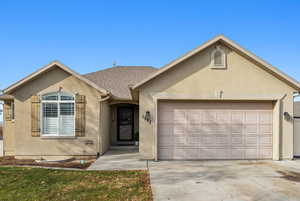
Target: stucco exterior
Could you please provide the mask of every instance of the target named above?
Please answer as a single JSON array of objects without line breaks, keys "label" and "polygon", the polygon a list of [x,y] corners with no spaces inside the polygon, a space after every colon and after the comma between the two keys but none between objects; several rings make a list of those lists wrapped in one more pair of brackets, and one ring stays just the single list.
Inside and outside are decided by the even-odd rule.
[{"label": "stucco exterior", "polygon": [[102,101],[100,105],[100,114],[101,118],[99,119],[100,123],[100,132],[98,136],[100,140],[99,141],[100,150],[100,154],[103,154],[109,149],[110,145],[110,130],[111,114],[111,110],[108,101]]},{"label": "stucco exterior", "polygon": [[[11,156],[15,155],[15,135],[14,137],[15,131],[15,120],[7,121],[4,120],[3,129],[3,150],[5,155],[7,156]],[[8,101],[4,101],[4,104],[8,104]],[[8,111],[3,111],[6,112]]]},{"label": "stucco exterior", "polygon": [[[18,158],[35,158],[55,156],[96,156],[98,152],[106,151],[107,147],[102,147],[99,137],[101,132],[99,123],[100,109],[100,102],[101,94],[96,90],[77,78],[58,68],[55,68],[39,76],[34,80],[15,90],[12,94],[15,98],[15,120],[13,124],[14,128],[10,128],[8,124],[6,127],[5,136],[11,136],[4,142],[7,143],[5,150],[9,152],[14,151],[14,155]],[[65,138],[37,137],[31,137],[31,104],[30,97],[33,95],[42,95],[46,93],[58,91],[60,87],[65,91],[74,94],[78,93],[86,96],[86,128],[84,137]],[[105,132],[105,127],[101,127],[103,132]],[[92,144],[86,143],[92,140]]]},{"label": "stucco exterior", "polygon": [[[166,100],[170,99],[175,100],[218,100],[222,101],[229,100],[249,100],[253,101],[258,100],[267,100],[272,101],[274,105],[273,126],[273,158],[293,159],[293,123],[282,118],[283,112],[287,112],[293,117],[293,93],[297,91],[292,87],[265,70],[255,62],[243,56],[236,51],[226,46],[222,45],[227,55],[227,69],[213,69],[210,67],[211,61],[211,54],[214,47],[213,45],[176,65],[167,71],[157,76],[139,88],[140,118],[140,149],[141,157],[145,159],[156,159],[157,155],[157,143],[156,134],[157,105],[160,99]],[[150,111],[152,120],[151,124],[142,118],[146,111]]]}]

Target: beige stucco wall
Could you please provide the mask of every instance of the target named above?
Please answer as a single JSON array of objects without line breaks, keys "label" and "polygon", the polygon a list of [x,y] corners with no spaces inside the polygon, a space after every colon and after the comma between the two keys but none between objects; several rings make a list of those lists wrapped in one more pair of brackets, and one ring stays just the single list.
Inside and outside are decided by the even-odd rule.
[{"label": "beige stucco wall", "polygon": [[[156,112],[155,97],[163,96],[168,97],[177,97],[183,99],[213,99],[220,99],[220,91],[223,91],[222,99],[242,100],[267,99],[279,98],[286,94],[282,101],[281,117],[285,111],[293,116],[293,95],[294,89],[285,83],[264,70],[253,62],[247,59],[231,49],[225,48],[227,55],[227,69],[210,69],[210,54],[213,49],[210,47],[186,60],[164,73],[160,75],[140,88],[139,98],[140,104],[140,149],[141,157],[145,159],[155,159],[155,134]],[[293,123],[285,120],[280,121],[275,121],[274,131],[281,131],[279,152],[281,158],[288,159],[293,158]],[[153,120],[151,124],[142,119],[142,115],[148,110],[151,112]],[[277,122],[281,122],[281,128]]]},{"label": "beige stucco wall", "polygon": [[101,114],[100,123],[100,133],[103,134],[99,137],[101,137],[100,143],[101,149],[100,154],[103,154],[109,149],[110,145],[110,131],[111,113],[110,106],[107,100],[103,102],[101,102],[100,109],[100,116]]},{"label": "beige stucco wall", "polygon": [[[15,144],[14,140],[15,122],[14,120],[6,121],[5,118],[4,118],[3,129],[3,143],[4,155],[7,156],[11,156],[15,155]],[[6,116],[5,112],[8,112],[4,110],[4,114],[3,115],[4,117]],[[7,101],[5,101],[4,104],[7,104]]]},{"label": "beige stucco wall", "polygon": [[[100,110],[99,106],[100,94],[99,92],[82,81],[58,68],[56,68],[40,76],[36,79],[26,84],[22,87],[16,90],[13,94],[15,97],[15,131],[5,132],[5,135],[9,135],[13,136],[13,140],[5,143],[11,143],[15,145],[15,155],[20,158],[24,158],[28,157],[31,158],[43,156],[43,157],[50,156],[88,156],[92,155],[95,156],[101,149],[101,145],[99,141],[100,129],[99,120]],[[32,137],[31,134],[31,102],[30,97],[35,94],[40,95],[50,92],[58,91],[59,87],[62,87],[62,90],[73,94],[78,93],[86,96],[86,129],[85,136],[70,139],[64,138],[54,138]],[[89,145],[86,144],[87,140],[93,141],[93,144]]]}]

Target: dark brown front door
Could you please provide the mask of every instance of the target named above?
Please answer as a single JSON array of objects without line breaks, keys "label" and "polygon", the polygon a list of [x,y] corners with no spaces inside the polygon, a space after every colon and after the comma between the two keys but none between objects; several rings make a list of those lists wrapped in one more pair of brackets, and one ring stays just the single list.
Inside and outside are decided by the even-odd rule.
[{"label": "dark brown front door", "polygon": [[119,107],[118,110],[118,137],[118,141],[133,141],[133,125],[134,121],[133,114],[133,108],[129,107]]}]

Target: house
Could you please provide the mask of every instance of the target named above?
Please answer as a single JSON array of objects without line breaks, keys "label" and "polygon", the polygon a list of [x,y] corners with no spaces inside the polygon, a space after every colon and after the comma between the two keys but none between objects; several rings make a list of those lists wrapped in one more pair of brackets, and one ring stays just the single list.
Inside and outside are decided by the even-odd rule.
[{"label": "house", "polygon": [[4,155],[13,155],[18,158],[65,157],[73,156],[86,157],[102,155],[113,145],[133,145],[135,139],[139,134],[139,150],[141,159],[167,160],[182,159],[187,160],[210,159],[292,159],[294,155],[293,107],[294,97],[300,90],[300,84],[290,77],[222,35],[214,38],[159,69],[142,66],[119,66],[83,75],[77,73],[57,61],[51,63],[5,89],[1,98],[4,102]]}]

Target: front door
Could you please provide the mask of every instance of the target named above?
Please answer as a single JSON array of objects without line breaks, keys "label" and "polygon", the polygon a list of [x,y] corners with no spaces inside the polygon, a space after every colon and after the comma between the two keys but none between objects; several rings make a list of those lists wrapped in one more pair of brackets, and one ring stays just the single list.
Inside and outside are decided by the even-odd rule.
[{"label": "front door", "polygon": [[133,117],[133,108],[131,107],[119,107],[118,110],[118,137],[118,141],[133,141],[133,122],[134,124]]}]

